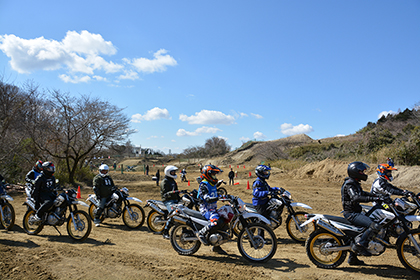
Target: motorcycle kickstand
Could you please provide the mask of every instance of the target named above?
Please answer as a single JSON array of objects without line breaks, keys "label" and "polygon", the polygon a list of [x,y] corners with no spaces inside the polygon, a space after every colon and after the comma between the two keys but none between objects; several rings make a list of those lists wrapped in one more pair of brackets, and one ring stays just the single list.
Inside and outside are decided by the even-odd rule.
[{"label": "motorcycle kickstand", "polygon": [[53,226],[59,234],[61,237],[62,235],[61,233],[56,226]]}]

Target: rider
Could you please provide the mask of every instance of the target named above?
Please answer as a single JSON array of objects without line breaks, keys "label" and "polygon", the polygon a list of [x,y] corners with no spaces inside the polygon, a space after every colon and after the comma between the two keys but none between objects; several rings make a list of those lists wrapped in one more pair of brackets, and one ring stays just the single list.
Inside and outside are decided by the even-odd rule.
[{"label": "rider", "polygon": [[378,195],[388,196],[392,195],[407,196],[414,196],[415,194],[411,191],[399,189],[399,188],[394,186],[389,182],[393,181],[392,170],[398,170],[394,166],[394,161],[389,157],[386,164],[379,164],[377,168],[377,172],[378,178],[374,180],[374,181],[371,187],[371,193]]},{"label": "rider", "polygon": [[[165,176],[160,185],[162,201],[165,205],[168,211],[171,212],[172,206],[180,201],[179,193],[177,184],[175,180],[177,177],[176,172],[178,168],[172,165],[168,165],[164,170]],[[169,240],[169,229],[172,224],[171,220],[168,220],[162,232],[164,238]]]},{"label": "rider", "polygon": [[370,256],[371,254],[367,249],[369,238],[379,231],[380,225],[373,221],[367,216],[361,213],[362,209],[360,202],[376,202],[383,201],[383,198],[371,193],[363,191],[360,182],[367,180],[368,176],[365,172],[369,167],[368,165],[360,161],[356,161],[349,164],[347,169],[348,177],[346,177],[341,188],[341,197],[343,208],[343,212],[344,216],[348,221],[357,226],[361,226],[367,228],[359,239],[352,247],[348,261],[349,265],[362,265],[365,263],[357,258],[357,254],[365,256]]},{"label": "rider", "polygon": [[[207,165],[202,168],[202,179],[199,184],[199,190],[197,196],[200,202],[200,211],[202,215],[210,222],[198,232],[198,236],[201,242],[205,245],[210,245],[207,237],[211,229],[221,228],[224,224],[224,219],[220,217],[217,211],[217,202],[218,200],[217,187],[222,181],[218,181],[217,176],[218,173],[223,171],[217,167],[213,165]],[[227,254],[220,246],[213,246],[212,251],[221,254]]]},{"label": "rider", "polygon": [[36,178],[34,183],[33,198],[35,199],[36,205],[38,209],[34,217],[34,222],[40,222],[43,217],[45,212],[49,210],[52,206],[57,194],[55,190],[55,178],[53,175],[55,172],[55,165],[51,162],[47,161],[42,164],[42,170],[40,175]]},{"label": "rider", "polygon": [[253,196],[252,201],[258,213],[262,215],[268,219],[270,219],[270,213],[267,209],[270,198],[268,196],[270,192],[281,190],[278,187],[271,188],[266,181],[270,176],[270,172],[271,168],[265,165],[258,165],[255,170],[255,174],[257,175],[257,179],[253,183]]},{"label": "rider", "polygon": [[184,169],[180,172],[181,174],[181,176],[184,181],[187,181],[186,176],[187,173],[185,169]]},{"label": "rider", "polygon": [[[43,162],[40,160],[38,160],[32,169],[27,174],[25,178],[25,181],[29,184],[28,187],[28,188],[33,188],[36,178],[40,175],[42,170],[42,166]],[[31,191],[30,189],[28,190]]]},{"label": "rider", "polygon": [[106,203],[112,195],[116,188],[112,179],[109,175],[109,168],[107,164],[102,164],[99,168],[99,174],[94,177],[93,182],[93,189],[98,200],[100,201],[99,206],[96,210],[95,214],[94,221],[95,226],[100,226],[101,221],[100,219],[101,215],[105,208]]}]

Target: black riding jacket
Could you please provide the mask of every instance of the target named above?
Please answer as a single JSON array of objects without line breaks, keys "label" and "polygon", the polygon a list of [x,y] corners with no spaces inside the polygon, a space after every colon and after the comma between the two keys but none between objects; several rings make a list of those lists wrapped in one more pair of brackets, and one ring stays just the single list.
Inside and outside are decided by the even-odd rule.
[{"label": "black riding jacket", "polygon": [[362,208],[359,202],[372,202],[377,196],[368,192],[364,192],[359,182],[352,178],[346,177],[344,182],[341,188],[341,197],[344,213],[344,214],[351,213],[362,213]]}]

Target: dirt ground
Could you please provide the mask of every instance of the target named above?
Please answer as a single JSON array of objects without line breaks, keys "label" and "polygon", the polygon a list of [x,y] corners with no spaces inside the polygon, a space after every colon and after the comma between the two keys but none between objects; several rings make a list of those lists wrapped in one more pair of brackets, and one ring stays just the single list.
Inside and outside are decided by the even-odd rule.
[{"label": "dirt ground", "polygon": [[[286,216],[283,217],[283,224],[275,232],[278,238],[278,249],[273,259],[264,264],[258,265],[245,261],[241,256],[234,240],[222,246],[229,255],[218,255],[210,251],[210,247],[203,246],[192,256],[180,256],[173,249],[169,241],[149,232],[145,223],[140,229],[130,230],[125,227],[121,219],[106,220],[101,227],[93,228],[89,238],[83,243],[74,242],[67,234],[65,226],[59,228],[62,236],[52,227],[45,227],[38,236],[27,235],[22,228],[22,219],[26,209],[22,204],[25,198],[22,193],[13,193],[13,203],[16,213],[16,224],[11,231],[0,230],[0,279],[181,279],[362,279],[415,279],[420,277],[407,271],[399,261],[395,249],[389,249],[380,257],[362,258],[367,265],[359,267],[348,266],[347,261],[334,270],[317,269],[307,257],[304,246],[293,242],[287,235],[284,224]],[[273,187],[282,187],[290,191],[294,200],[312,206],[312,213],[322,213],[340,215],[341,208],[340,195],[341,177],[331,180],[322,179],[316,176],[326,170],[326,166],[318,166],[313,170],[305,170],[291,174],[274,169],[268,182]],[[141,172],[128,172],[112,171],[111,174],[119,187],[127,187],[130,191],[130,195],[141,199],[143,207],[147,199],[159,199],[159,189],[154,182]],[[253,168],[241,166],[231,166],[238,172],[237,185],[226,187],[229,193],[241,197],[245,202],[250,202],[252,197],[251,190],[247,189],[248,181],[251,186],[254,179]],[[179,189],[192,189],[198,187],[194,179],[199,176],[198,168],[188,168],[187,178],[191,180],[189,187],[187,182],[182,183],[178,180]],[[82,189],[81,195],[83,200],[93,191],[87,187]],[[227,180],[228,166],[224,166],[225,172],[218,178]],[[411,187],[412,192],[419,192],[420,188]],[[370,185],[367,181],[363,186],[367,191]],[[156,172],[152,166],[151,175]],[[335,173],[343,172],[341,167]],[[151,209],[145,208],[146,215]],[[338,174],[330,174],[332,179]]]}]

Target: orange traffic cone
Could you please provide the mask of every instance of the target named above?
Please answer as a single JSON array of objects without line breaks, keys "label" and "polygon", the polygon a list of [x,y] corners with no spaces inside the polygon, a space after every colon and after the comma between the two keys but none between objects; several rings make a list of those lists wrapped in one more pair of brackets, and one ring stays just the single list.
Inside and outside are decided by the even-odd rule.
[{"label": "orange traffic cone", "polygon": [[81,195],[80,186],[78,186],[77,196],[76,197],[77,199],[81,199],[82,198]]},{"label": "orange traffic cone", "polygon": [[247,190],[251,189],[250,188],[249,181],[247,181]]},{"label": "orange traffic cone", "polygon": [[188,186],[190,186],[190,181],[188,179]]}]

